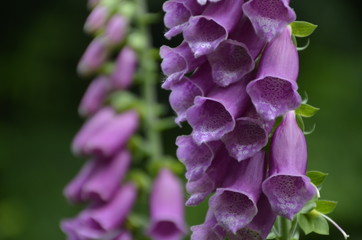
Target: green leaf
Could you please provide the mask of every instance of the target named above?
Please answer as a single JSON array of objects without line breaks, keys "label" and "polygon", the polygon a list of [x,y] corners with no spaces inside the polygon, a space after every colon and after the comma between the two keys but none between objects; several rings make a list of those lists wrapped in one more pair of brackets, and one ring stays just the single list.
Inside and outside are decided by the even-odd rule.
[{"label": "green leaf", "polygon": [[270,232],[268,236],[267,235],[267,239],[273,239],[277,238],[277,236],[274,232]]},{"label": "green leaf", "polygon": [[317,25],[304,21],[295,21],[290,24],[290,25],[292,29],[292,34],[297,37],[307,37],[311,35],[317,27]]},{"label": "green leaf", "polygon": [[296,114],[306,118],[314,116],[320,109],[312,106],[308,104],[304,104],[304,103],[300,105],[300,107],[295,110],[295,112]]},{"label": "green leaf", "polygon": [[321,215],[317,212],[313,211],[307,214],[303,214],[299,215],[298,220],[299,225],[306,235],[312,232],[314,232],[323,235],[329,235],[329,226],[327,220]]},{"label": "green leaf", "polygon": [[319,200],[317,201],[316,202],[316,206],[315,210],[316,210],[321,213],[326,214],[328,214],[334,211],[335,207],[336,209],[337,202],[328,200]]},{"label": "green leaf", "polygon": [[306,175],[310,178],[311,182],[316,186],[318,186],[322,184],[323,183],[325,179],[328,175],[329,174],[318,171],[308,171]]}]

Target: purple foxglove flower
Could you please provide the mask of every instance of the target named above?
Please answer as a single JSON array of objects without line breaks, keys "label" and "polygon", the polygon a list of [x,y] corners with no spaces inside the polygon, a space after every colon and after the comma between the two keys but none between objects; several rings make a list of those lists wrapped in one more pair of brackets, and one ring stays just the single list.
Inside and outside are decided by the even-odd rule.
[{"label": "purple foxglove flower", "polygon": [[85,32],[90,33],[94,33],[104,26],[107,20],[109,12],[107,8],[104,6],[96,6],[92,11],[88,17],[85,23],[84,28]]},{"label": "purple foxglove flower", "polygon": [[131,234],[132,233],[130,233],[127,231],[123,231],[120,235],[115,238],[114,240],[133,240],[133,238]]},{"label": "purple foxglove flower", "polygon": [[116,61],[116,65],[114,70],[110,78],[111,80],[111,84],[114,89],[119,89],[121,90],[127,88],[131,85],[134,75],[136,69],[137,61],[137,56],[133,49],[129,47],[124,47],[118,56]]},{"label": "purple foxglove flower", "polygon": [[230,31],[232,31],[235,26],[239,22],[242,15],[242,8],[243,0],[229,0],[227,1],[223,1],[216,3],[210,3],[202,14],[201,16],[194,16],[189,19],[189,24],[184,28],[183,35],[185,40],[189,45],[196,57],[208,54],[214,51],[222,41],[227,39]]},{"label": "purple foxglove flower", "polygon": [[120,150],[124,147],[128,140],[138,127],[138,115],[136,111],[130,110],[114,117],[113,119],[108,122],[108,124],[98,131],[86,142],[85,149],[86,154],[91,155],[97,156],[103,158],[107,158],[113,156],[116,152]]},{"label": "purple foxglove flower", "polygon": [[269,177],[262,183],[263,191],[268,198],[274,212],[289,219],[293,218],[295,214],[303,208],[307,201],[311,200],[316,193],[316,190],[309,178],[305,176],[307,163],[307,147],[305,138],[295,119],[295,115],[293,111],[287,113],[281,124],[276,130],[273,136],[271,144]]},{"label": "purple foxglove flower", "polygon": [[107,24],[105,32],[105,37],[108,42],[112,45],[116,45],[120,43],[124,38],[125,33],[127,30],[128,21],[121,15],[117,14],[111,18]]},{"label": "purple foxglove flower", "polygon": [[253,107],[248,113],[244,116],[240,118],[236,119],[236,123],[235,127],[233,131],[223,136],[222,139],[230,155],[231,156],[239,161],[241,161],[251,157],[256,153],[260,151],[267,143],[269,134],[273,126],[274,121],[266,121],[260,118]]},{"label": "purple foxglove flower", "polygon": [[186,232],[184,216],[184,200],[182,187],[178,179],[167,169],[162,169],[159,173],[153,185],[150,200],[150,224],[149,235],[156,240],[180,240],[184,236]]},{"label": "purple foxglove flower", "polygon": [[74,154],[79,155],[84,155],[86,151],[85,147],[89,139],[95,134],[99,131],[110,122],[115,116],[115,112],[112,108],[108,107],[105,107],[99,111],[93,116],[88,120],[86,122],[76,135],[72,143],[72,150]]},{"label": "purple foxglove flower", "polygon": [[131,210],[136,199],[136,187],[131,183],[123,185],[110,202],[105,203],[104,205],[94,206],[83,211],[79,216],[74,219],[69,219],[62,221],[61,226],[62,230],[69,236],[69,239],[79,240],[113,238],[119,234],[121,226]]},{"label": "purple foxglove flower", "polygon": [[199,144],[210,141],[219,140],[227,133],[232,131],[235,126],[235,119],[241,116],[250,105],[250,100],[248,94],[246,93],[245,86],[248,79],[244,79],[243,81],[236,83],[225,88],[216,88],[209,93],[206,97],[195,97],[195,105],[188,109],[186,118],[193,129],[192,135],[196,143]]},{"label": "purple foxglove flower", "polygon": [[101,109],[104,101],[105,101],[107,94],[109,90],[109,79],[104,76],[100,76],[98,77],[92,81],[85,93],[81,101],[78,111],[81,116],[90,116],[94,114],[100,109]]},{"label": "purple foxglove flower", "polygon": [[232,40],[227,40],[219,44],[215,51],[207,55],[208,60],[212,68],[212,72],[213,80],[219,85],[223,87],[229,86],[231,84],[241,80],[245,75],[253,70],[255,66],[254,60],[249,52],[247,47],[243,43]]},{"label": "purple foxglove flower", "polygon": [[85,51],[78,64],[77,69],[79,74],[82,75],[89,75],[93,73],[98,70],[101,65],[103,64],[107,57],[108,53],[108,51],[106,47],[105,40],[102,38],[95,38],[89,45]]},{"label": "purple foxglove flower", "polygon": [[99,165],[99,161],[95,160],[91,160],[86,163],[76,177],[66,186],[64,190],[64,194],[68,200],[72,203],[80,203],[84,201],[83,197],[82,196],[82,190],[84,185],[94,173],[97,169]]},{"label": "purple foxglove flower", "polygon": [[192,232],[193,232],[191,236],[191,240],[224,240],[226,233],[224,229],[218,225],[217,221],[212,211],[209,209],[207,213],[205,221],[203,224],[191,227]]},{"label": "purple foxglove flower", "polygon": [[85,183],[82,190],[83,199],[90,200],[94,202],[106,202],[110,200],[113,196],[119,187],[120,182],[127,171],[131,161],[131,155],[126,151],[122,151],[113,158],[106,161],[101,160],[101,162],[95,171]]},{"label": "purple foxglove flower", "polygon": [[165,89],[170,89],[171,86],[182,79],[186,73],[190,72],[194,70],[198,67],[204,62],[206,61],[206,57],[195,58],[191,50],[185,41],[176,48],[171,48],[163,45],[160,49],[160,55],[163,60],[161,64],[162,71],[167,77],[166,81],[163,83],[162,87]]},{"label": "purple foxglove flower", "polygon": [[181,122],[186,120],[186,113],[189,108],[194,105],[194,101],[195,97],[200,96],[204,96],[209,93],[209,91],[215,87],[215,85],[210,79],[212,78],[211,73],[210,67],[208,63],[204,63],[204,64],[200,66],[192,76],[191,78],[184,77],[178,82],[170,86],[170,88],[172,91],[169,98],[170,105],[177,115],[175,122],[180,125],[180,121]]},{"label": "purple foxglove flower", "polygon": [[195,0],[168,0],[163,5],[163,9],[165,13],[164,20],[165,26],[170,29],[165,34],[166,39],[170,39],[175,36],[182,32],[184,27],[186,26],[190,17],[201,14],[205,7],[200,6]]},{"label": "purple foxglove flower", "polygon": [[186,188],[187,192],[192,196],[187,200],[186,205],[189,206],[194,206],[199,204],[213,192],[215,191],[217,187],[220,187],[223,182],[225,177],[231,169],[236,160],[231,158],[228,154],[226,149],[221,144],[221,148],[215,147],[214,143],[210,143],[212,147],[215,156],[210,166],[206,170],[202,176],[202,177],[194,181],[187,181]]},{"label": "purple foxglove flower", "polygon": [[249,18],[253,25],[255,29],[257,34],[263,39],[270,41],[283,31],[285,27],[296,19],[296,16],[294,12],[289,6],[290,0],[251,0],[243,5],[243,10],[245,15]]},{"label": "purple foxglove flower", "polygon": [[178,146],[177,153],[176,153],[179,160],[185,165],[186,169],[186,178],[190,181],[195,181],[201,178],[209,167],[214,157],[214,153],[209,144],[205,144],[197,145],[194,141],[191,136],[179,136],[176,140],[176,145]]},{"label": "purple foxglove flower", "polygon": [[256,79],[250,82],[247,87],[247,91],[258,113],[265,119],[274,119],[288,111],[297,108],[301,102],[301,98],[297,91],[297,80],[299,68],[299,63],[297,50],[291,38],[291,30],[288,26],[281,34],[267,45],[263,53],[260,63]]},{"label": "purple foxglove flower", "polygon": [[217,188],[215,195],[212,196],[209,201],[209,206],[214,213],[218,223],[227,230],[235,234],[241,229],[251,222],[257,213],[257,202],[261,193],[261,185],[264,175],[264,152],[259,152],[249,159],[241,162],[234,161],[223,184],[222,188]]},{"label": "purple foxglove flower", "polygon": [[276,217],[271,208],[270,204],[268,200],[263,193],[260,197],[257,205],[258,209],[258,213],[250,223],[240,230],[238,231],[236,235],[229,235],[230,240],[248,239],[249,240],[261,240],[266,239],[272,228],[274,224]]}]

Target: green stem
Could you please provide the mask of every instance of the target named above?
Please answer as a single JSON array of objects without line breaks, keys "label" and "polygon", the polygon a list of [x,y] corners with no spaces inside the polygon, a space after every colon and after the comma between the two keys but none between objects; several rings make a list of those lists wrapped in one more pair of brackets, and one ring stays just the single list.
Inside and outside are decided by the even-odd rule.
[{"label": "green stem", "polygon": [[280,240],[288,240],[290,239],[289,236],[291,225],[290,221],[287,219],[283,217],[279,217],[279,225],[280,229],[279,230],[280,236]]},{"label": "green stem", "polygon": [[[143,74],[144,79],[142,91],[146,106],[146,113],[144,121],[144,127],[146,136],[150,149],[151,155],[151,159],[155,161],[161,158],[163,153],[162,146],[161,137],[159,132],[156,126],[159,119],[158,112],[156,111],[157,107],[157,89],[156,91],[158,77],[157,72],[157,65],[154,59],[150,53],[150,49],[152,49],[152,39],[151,34],[146,23],[139,22],[139,29],[142,34],[146,43],[146,49],[140,52],[141,59],[140,60],[140,67]],[[141,18],[147,13],[147,4],[146,0],[137,0],[138,12],[138,17]]]}]

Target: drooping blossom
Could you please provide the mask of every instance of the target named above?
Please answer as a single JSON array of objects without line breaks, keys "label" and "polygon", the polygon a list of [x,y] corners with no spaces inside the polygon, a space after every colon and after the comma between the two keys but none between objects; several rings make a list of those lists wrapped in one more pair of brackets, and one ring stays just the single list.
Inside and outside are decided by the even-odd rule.
[{"label": "drooping blossom", "polygon": [[191,236],[191,240],[222,240],[224,239],[226,235],[226,231],[219,225],[215,217],[213,212],[209,209],[206,216],[205,220],[203,224],[191,227],[191,231],[193,232]]},{"label": "drooping blossom", "polygon": [[115,63],[115,68],[110,77],[111,83],[112,88],[115,90],[123,90],[129,88],[132,83],[134,75],[136,70],[137,62],[137,56],[135,52],[132,48],[125,46],[120,52]]},{"label": "drooping blossom", "polygon": [[150,220],[149,235],[155,240],[180,240],[186,234],[184,215],[184,204],[183,191],[180,183],[176,176],[175,176],[167,169],[161,169],[157,177],[154,182],[150,199]]},{"label": "drooping blossom", "polygon": [[209,201],[209,207],[213,212],[219,224],[227,230],[235,234],[241,229],[251,222],[258,212],[257,205],[261,192],[261,184],[263,180],[265,168],[264,161],[264,152],[258,152],[250,159],[240,162],[234,161],[221,187],[217,189],[215,195],[212,196]]},{"label": "drooping blossom", "polygon": [[[90,33],[94,33],[102,28],[105,24],[107,20],[109,14],[109,10],[107,7],[100,5],[99,5],[94,8],[88,17],[85,23],[84,28],[85,32]],[[97,3],[92,3],[90,4],[94,5]]]},{"label": "drooping blossom", "polygon": [[268,198],[274,212],[279,215],[292,219],[296,213],[300,211],[307,202],[307,201],[311,200],[316,193],[316,190],[309,178],[305,176],[307,164],[307,147],[304,134],[297,124],[294,111],[290,111],[286,115],[280,125],[276,130],[273,136],[271,144],[269,177],[263,182],[263,191]]},{"label": "drooping blossom", "polygon": [[298,87],[296,82],[297,80],[299,68],[299,62],[297,50],[291,38],[291,27],[286,27],[281,34],[267,45],[262,55],[260,62],[256,79],[250,82],[247,87],[247,91],[257,111],[263,118],[271,120],[287,112],[288,111],[296,109],[301,103],[301,98],[297,91]]},{"label": "drooping blossom", "polygon": [[105,33],[105,37],[106,39],[110,45],[114,45],[118,44],[124,39],[126,31],[127,31],[128,22],[122,15],[118,14],[115,14],[117,15],[112,16],[106,26]]}]

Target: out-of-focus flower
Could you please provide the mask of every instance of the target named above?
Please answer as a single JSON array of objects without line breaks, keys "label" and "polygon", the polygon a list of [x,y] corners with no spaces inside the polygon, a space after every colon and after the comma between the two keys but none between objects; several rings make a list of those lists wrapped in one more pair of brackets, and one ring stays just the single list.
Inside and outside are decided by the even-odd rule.
[{"label": "out-of-focus flower", "polygon": [[123,90],[129,87],[132,83],[137,64],[137,56],[133,49],[129,47],[124,47],[119,54],[116,61],[114,70],[110,77],[111,83],[112,88],[116,90]]}]

